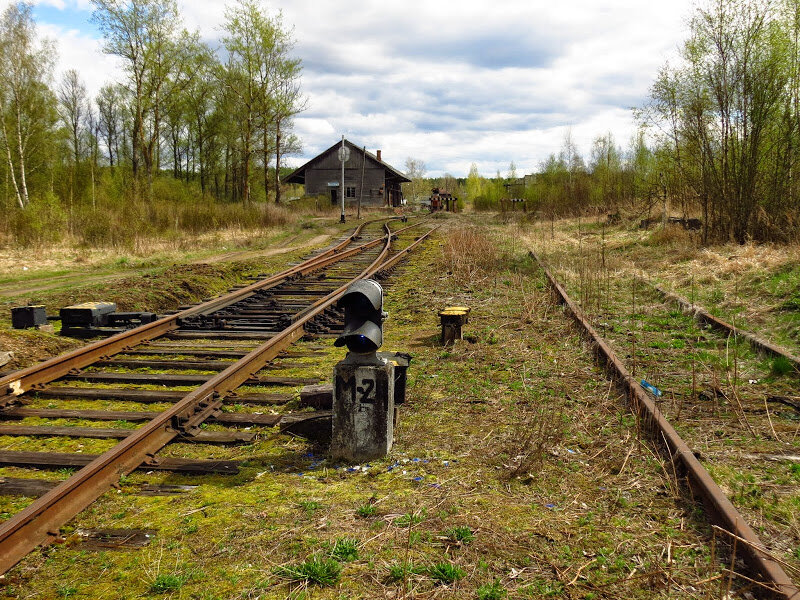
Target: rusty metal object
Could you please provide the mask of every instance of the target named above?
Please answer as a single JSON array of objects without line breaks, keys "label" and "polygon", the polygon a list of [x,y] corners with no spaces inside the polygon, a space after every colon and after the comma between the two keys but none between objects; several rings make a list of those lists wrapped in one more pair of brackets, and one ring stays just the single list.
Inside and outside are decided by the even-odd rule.
[{"label": "rusty metal object", "polygon": [[[0,526],[0,573],[6,572],[38,545],[53,542],[58,536],[58,529],[116,483],[121,475],[129,473],[144,463],[156,461],[155,453],[177,436],[195,431],[198,425],[218,412],[220,399],[231,393],[305,334],[305,326],[324,310],[332,306],[349,285],[348,281],[306,310],[290,325],[223,371],[211,377],[198,388],[188,393],[172,407],[159,414],[114,447],[98,457],[69,478],[59,484]],[[0,380],[0,385],[12,386],[14,395],[28,391],[35,384],[51,381],[75,368],[129,348],[136,343],[152,339],[177,328],[176,318],[187,313],[197,314],[207,305],[201,305],[140,328],[147,331],[133,330],[90,345],[83,349],[44,363]],[[385,224],[384,249],[355,279],[369,277],[383,268],[393,235]],[[394,264],[417,244],[419,241],[385,262]],[[241,297],[244,290],[256,290],[263,282],[226,295]],[[285,277],[287,272],[269,279]]]},{"label": "rusty metal object", "polygon": [[657,285],[653,285],[654,289],[665,298],[676,303],[685,311],[693,315],[695,319],[725,333],[732,334],[742,338],[749,342],[754,348],[772,355],[786,358],[793,366],[795,370],[800,371],[800,357],[794,355],[787,349],[772,343],[768,340],[751,332],[743,330],[713,315],[700,306],[679,295],[664,289]]},{"label": "rusty metal object", "polygon": [[692,491],[701,495],[708,514],[730,534],[744,541],[738,547],[744,556],[748,568],[755,574],[763,578],[762,583],[778,597],[793,600],[800,600],[800,591],[779,564],[762,551],[765,546],[677,432],[603,339],[589,323],[581,308],[572,300],[538,257],[531,253],[547,277],[549,284],[568,311],[590,340],[597,356],[628,393],[632,410],[638,414],[643,428],[647,430],[656,444],[665,448],[676,470],[684,470]]}]

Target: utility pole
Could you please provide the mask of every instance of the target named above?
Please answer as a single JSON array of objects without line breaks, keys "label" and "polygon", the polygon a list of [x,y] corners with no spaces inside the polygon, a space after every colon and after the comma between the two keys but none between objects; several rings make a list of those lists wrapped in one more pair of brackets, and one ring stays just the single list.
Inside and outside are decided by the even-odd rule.
[{"label": "utility pole", "polygon": [[345,223],[345,162],[349,157],[349,150],[345,145],[345,136],[342,134],[342,144],[338,154],[338,156],[341,162],[341,182],[340,186],[341,204],[341,210],[340,223]]},{"label": "utility pole", "polygon": [[363,149],[362,160],[362,165],[361,182],[359,191],[359,195],[357,213],[357,219],[360,220],[361,205],[363,196],[364,177],[366,156],[366,148],[364,145]]}]

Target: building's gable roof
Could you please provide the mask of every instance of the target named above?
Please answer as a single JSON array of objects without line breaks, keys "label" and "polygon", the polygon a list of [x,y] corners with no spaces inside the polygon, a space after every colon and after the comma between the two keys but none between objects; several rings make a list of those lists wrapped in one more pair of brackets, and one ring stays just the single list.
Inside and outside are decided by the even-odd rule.
[{"label": "building's gable roof", "polygon": [[[289,176],[283,180],[287,183],[305,184],[305,171],[315,163],[323,158],[330,153],[336,152],[341,146],[341,141],[339,141],[292,172]],[[402,173],[390,165],[379,159],[373,154],[367,151],[366,156],[368,159],[386,169],[386,178],[401,182],[408,182],[412,181]],[[365,151],[345,138],[345,144],[351,149],[351,155],[354,153],[361,154]]]}]

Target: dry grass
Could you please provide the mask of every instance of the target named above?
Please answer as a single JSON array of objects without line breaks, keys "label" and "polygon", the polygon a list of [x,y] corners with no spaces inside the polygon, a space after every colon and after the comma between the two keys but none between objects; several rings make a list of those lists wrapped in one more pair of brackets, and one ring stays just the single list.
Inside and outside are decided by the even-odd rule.
[{"label": "dry grass", "polygon": [[[181,585],[172,597],[256,599],[435,598],[473,599],[492,586],[510,598],[698,598],[707,590],[702,581],[719,575],[718,565],[710,564],[706,525],[676,501],[670,475],[651,450],[637,439],[635,423],[570,323],[553,303],[526,255],[500,233],[460,232],[456,221],[443,236],[444,247],[492,250],[494,264],[479,250],[446,256],[434,242],[421,249],[387,283],[385,348],[412,353],[407,395],[390,457],[354,467],[326,462],[323,450],[265,429],[250,446],[212,449],[215,456],[248,461],[235,478],[136,474],[77,518],[74,527],[151,527],[159,531],[151,546],[139,552],[93,553],[65,545],[32,555],[19,566],[0,593],[33,599],[55,597],[59,585],[72,585],[75,598],[140,597],[156,586]],[[342,564],[338,582],[330,586],[286,578],[286,573],[306,572],[304,565],[329,558],[340,539],[353,540],[359,556]],[[448,348],[439,347],[437,310],[447,303],[473,307],[465,339]],[[195,490],[169,499],[137,496],[136,484],[155,481],[201,484]],[[308,345],[318,350],[323,341],[327,357],[313,362],[310,371],[329,370],[342,353],[322,340]],[[454,530],[472,532],[456,540]]]},{"label": "dry grass", "polygon": [[[572,297],[580,301],[591,320],[629,369],[661,390],[660,407],[691,447],[702,455],[707,468],[754,529],[761,532],[762,540],[794,570],[800,568],[800,532],[795,515],[798,502],[796,465],[781,455],[796,455],[800,446],[796,413],[765,401],[772,395],[796,397],[797,381],[789,373],[779,374],[771,361],[754,353],[744,342],[697,327],[694,321],[656,293],[649,285],[653,280],[708,308],[728,321],[792,348],[798,348],[796,298],[800,296],[796,246],[727,245],[699,248],[679,235],[651,233],[632,242],[637,233],[620,229],[606,229],[605,257],[597,236],[576,236],[562,246],[535,230],[528,239],[548,260]],[[559,224],[574,234],[577,223],[565,221]],[[762,458],[765,453],[778,457],[775,461]]]},{"label": "dry grass", "polygon": [[444,265],[457,283],[463,285],[477,285],[487,280],[496,270],[500,260],[500,254],[494,241],[487,237],[476,227],[458,227],[448,236],[443,249]]}]

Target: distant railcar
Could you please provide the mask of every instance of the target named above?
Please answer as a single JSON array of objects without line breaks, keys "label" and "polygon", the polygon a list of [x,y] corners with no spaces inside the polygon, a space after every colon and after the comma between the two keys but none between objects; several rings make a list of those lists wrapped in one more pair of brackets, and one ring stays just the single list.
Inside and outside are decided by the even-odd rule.
[{"label": "distant railcar", "polygon": [[455,198],[449,193],[439,188],[434,188],[430,197],[430,211],[433,212],[445,210],[446,211],[455,212],[455,209],[457,198]]}]

